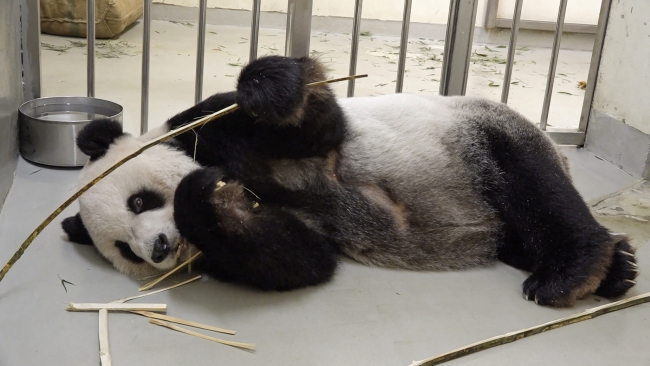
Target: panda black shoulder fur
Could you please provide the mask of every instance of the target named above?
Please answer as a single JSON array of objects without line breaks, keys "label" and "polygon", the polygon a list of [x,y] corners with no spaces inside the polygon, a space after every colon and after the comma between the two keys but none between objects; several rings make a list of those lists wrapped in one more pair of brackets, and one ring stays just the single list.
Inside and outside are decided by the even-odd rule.
[{"label": "panda black shoulder fur", "polygon": [[[326,78],[321,65],[311,58],[296,59],[271,56],[252,62],[241,71],[236,91],[215,95],[170,119],[163,127],[137,138],[124,134],[117,124],[105,121],[93,122],[78,135],[78,146],[91,157],[80,178],[83,185],[146,140],[237,102],[241,109],[192,132],[185,133],[170,143],[153,147],[115,171],[80,198],[80,214],[65,220],[63,226],[71,241],[92,244],[120,271],[134,275],[169,269],[188,256],[188,248],[197,248],[204,253],[200,268],[217,279],[245,284],[266,290],[287,290],[323,283],[333,277],[340,252],[364,264],[420,270],[454,270],[487,265],[497,259],[533,274],[522,284],[525,298],[547,306],[571,306],[575,300],[594,292],[605,297],[618,297],[632,287],[637,273],[634,251],[623,238],[615,237],[595,221],[570,180],[565,161],[545,134],[505,105],[468,97],[439,97],[401,94],[337,100],[328,86],[309,87],[305,84]],[[194,246],[181,247],[182,237]]]}]

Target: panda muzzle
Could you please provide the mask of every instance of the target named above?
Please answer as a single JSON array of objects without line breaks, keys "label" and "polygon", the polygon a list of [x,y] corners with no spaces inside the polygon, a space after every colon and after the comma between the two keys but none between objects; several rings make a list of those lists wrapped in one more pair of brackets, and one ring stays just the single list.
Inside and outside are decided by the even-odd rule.
[{"label": "panda muzzle", "polygon": [[154,243],[154,247],[151,256],[151,260],[155,263],[159,263],[163,261],[168,255],[171,249],[167,236],[164,234],[159,234],[159,236],[155,239]]}]

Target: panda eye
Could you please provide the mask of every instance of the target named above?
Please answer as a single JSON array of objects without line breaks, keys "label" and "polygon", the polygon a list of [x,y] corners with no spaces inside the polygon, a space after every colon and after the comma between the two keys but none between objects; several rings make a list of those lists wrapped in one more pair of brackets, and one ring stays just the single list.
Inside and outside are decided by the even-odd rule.
[{"label": "panda eye", "polygon": [[131,196],[127,201],[127,206],[133,213],[138,214],[150,210],[158,209],[164,207],[165,201],[162,195],[156,192],[149,190],[143,190]]},{"label": "panda eye", "polygon": [[143,201],[140,197],[136,197],[133,202],[134,208],[134,212],[141,212],[143,205]]}]

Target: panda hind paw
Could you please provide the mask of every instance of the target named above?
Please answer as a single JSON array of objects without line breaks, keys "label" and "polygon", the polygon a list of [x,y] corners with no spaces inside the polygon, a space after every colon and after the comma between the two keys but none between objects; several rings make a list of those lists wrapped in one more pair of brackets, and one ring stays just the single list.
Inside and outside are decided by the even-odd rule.
[{"label": "panda hind paw", "polygon": [[533,301],[539,305],[555,307],[569,307],[573,306],[577,298],[575,287],[563,280],[561,276],[557,274],[553,274],[545,271],[537,271],[529,276],[523,285],[523,295],[526,300]]},{"label": "panda hind paw", "polygon": [[594,294],[607,298],[617,298],[623,295],[636,284],[635,280],[638,275],[639,271],[635,255],[635,250],[628,244],[626,240],[622,240],[616,244],[612,261],[607,275]]}]

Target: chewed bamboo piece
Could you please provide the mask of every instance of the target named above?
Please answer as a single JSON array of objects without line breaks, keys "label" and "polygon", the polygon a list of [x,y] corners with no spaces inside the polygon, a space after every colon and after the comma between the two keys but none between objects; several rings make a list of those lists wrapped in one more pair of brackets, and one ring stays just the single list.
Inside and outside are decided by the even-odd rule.
[{"label": "chewed bamboo piece", "polygon": [[201,278],[201,274],[197,276],[190,279],[174,285],[157,290],[146,293],[145,294],[137,295],[113,301],[110,303],[124,303],[131,300],[151,295],[169,290],[179,287],[199,279]]},{"label": "chewed bamboo piece", "polygon": [[70,303],[65,310],[70,311],[75,311],[79,312],[88,311],[98,311],[102,309],[109,311],[142,311],[163,312],[167,311],[167,304],[145,304],[141,303],[135,304],[113,303]]},{"label": "chewed bamboo piece", "polygon": [[201,255],[203,254],[200,251],[176,267],[155,280],[148,283],[139,288],[139,291],[144,291],[150,289],[157,284],[174,273],[183,268]]},{"label": "chewed bamboo piece", "polygon": [[[214,113],[205,116],[193,122],[187,124],[171,131],[140,146],[138,150],[128,155],[100,174],[94,179],[85,185],[76,192],[47,217],[27,238],[0,271],[0,283],[5,276],[16,262],[21,258],[25,251],[42,231],[49,224],[65,209],[80,196],[116,169],[128,161],[139,155],[146,150],[152,147],[188,131],[206,124],[225,115],[229,114],[235,111],[240,107],[236,103]],[[366,77],[369,75],[355,75],[308,84],[307,86],[314,86],[346,80]]]},{"label": "chewed bamboo piece", "polygon": [[481,341],[434,357],[419,361],[415,361],[408,366],[427,366],[438,365],[456,359],[475,353],[512,342],[544,332],[587,320],[592,319],[605,314],[648,302],[650,302],[650,293],[646,293],[586,310],[580,313],[532,327],[508,333]]},{"label": "chewed bamboo piece", "polygon": [[108,327],[108,313],[106,309],[99,309],[99,338],[100,354],[100,358],[101,366],[111,366],[112,362],[110,354],[109,338]]},{"label": "chewed bamboo piece", "polygon": [[256,345],[247,343],[236,342],[225,340],[220,339],[208,336],[180,327],[174,325],[166,322],[151,318],[150,319],[150,323],[158,325],[200,338],[211,341],[231,346],[248,350],[255,350]]},{"label": "chewed bamboo piece", "polygon": [[212,326],[194,322],[166,315],[164,315],[146,311],[132,311],[132,313],[138,314],[147,317],[156,319],[189,326],[196,328],[227,334],[231,335],[235,335],[237,331]]}]

